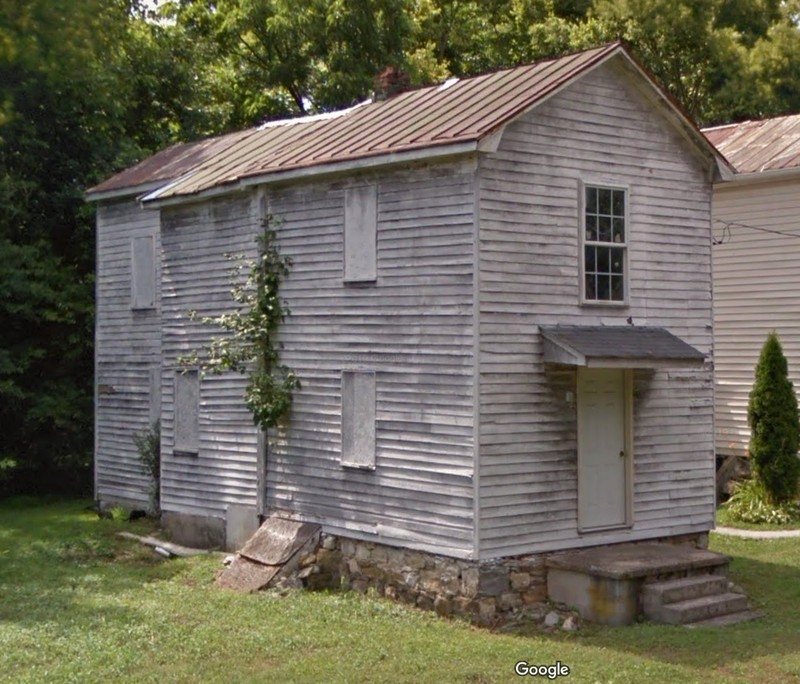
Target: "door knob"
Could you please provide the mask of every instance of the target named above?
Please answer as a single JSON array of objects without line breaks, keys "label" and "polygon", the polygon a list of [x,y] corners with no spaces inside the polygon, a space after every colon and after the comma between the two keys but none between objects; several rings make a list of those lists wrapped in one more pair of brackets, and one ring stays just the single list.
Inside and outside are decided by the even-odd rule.
[{"label": "door knob", "polygon": [[624,458],[625,454],[624,450],[620,450],[619,455],[620,458]]}]

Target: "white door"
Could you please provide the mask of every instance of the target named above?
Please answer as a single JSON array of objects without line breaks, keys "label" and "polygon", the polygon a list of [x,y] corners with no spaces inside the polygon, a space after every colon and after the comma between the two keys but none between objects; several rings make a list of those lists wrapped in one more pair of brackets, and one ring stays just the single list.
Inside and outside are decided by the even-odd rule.
[{"label": "white door", "polygon": [[626,390],[625,371],[616,369],[579,369],[577,381],[578,411],[578,525],[581,530],[624,526],[627,521],[627,508],[626,421]]}]

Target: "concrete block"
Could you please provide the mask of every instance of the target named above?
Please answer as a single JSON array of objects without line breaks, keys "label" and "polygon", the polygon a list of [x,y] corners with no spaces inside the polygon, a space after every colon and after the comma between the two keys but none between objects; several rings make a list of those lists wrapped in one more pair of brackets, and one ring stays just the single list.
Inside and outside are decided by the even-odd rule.
[{"label": "concrete block", "polygon": [[179,544],[197,548],[216,549],[221,549],[225,547],[226,524],[224,519],[207,516],[200,516],[163,510],[161,520],[162,526],[172,540]]},{"label": "concrete block", "polygon": [[259,528],[260,524],[259,518],[255,507],[250,506],[232,505],[228,505],[226,510],[225,527],[225,549],[229,551],[235,551],[241,549]]},{"label": "concrete block", "polygon": [[748,607],[747,597],[740,594],[726,593],[720,595],[706,596],[656,607],[645,615],[650,619],[659,622],[670,624],[686,624],[705,620],[732,613],[746,611]]},{"label": "concrete block", "polygon": [[644,585],[642,589],[642,604],[645,612],[656,606],[707,596],[723,593],[727,590],[727,581],[725,577],[718,575],[701,575],[675,579],[663,582],[657,582]]},{"label": "concrete block", "polygon": [[548,596],[551,601],[562,603],[575,608],[584,619],[603,624],[618,625],[632,624],[636,618],[638,610],[638,599],[641,580],[633,578],[621,579],[594,576],[575,571],[550,568],[548,575]]}]

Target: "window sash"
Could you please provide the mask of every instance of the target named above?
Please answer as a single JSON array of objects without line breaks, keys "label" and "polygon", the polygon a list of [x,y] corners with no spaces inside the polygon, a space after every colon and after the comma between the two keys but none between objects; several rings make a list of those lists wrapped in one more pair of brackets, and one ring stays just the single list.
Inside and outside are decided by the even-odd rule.
[{"label": "window sash", "polygon": [[627,189],[612,186],[586,185],[583,192],[584,199],[582,217],[581,291],[583,302],[619,304],[627,302],[627,295],[628,197]]}]

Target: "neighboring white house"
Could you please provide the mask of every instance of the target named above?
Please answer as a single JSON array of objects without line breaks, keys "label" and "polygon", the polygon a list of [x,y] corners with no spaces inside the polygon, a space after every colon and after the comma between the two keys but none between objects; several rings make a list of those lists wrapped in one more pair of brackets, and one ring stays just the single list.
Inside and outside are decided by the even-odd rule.
[{"label": "neighboring white house", "polygon": [[[335,535],[476,561],[629,541],[701,536],[713,526],[715,501],[712,387],[711,183],[731,171],[714,148],[618,43],[561,58],[402,93],[331,115],[274,123],[209,141],[172,148],[88,191],[98,207],[96,494],[104,502],[145,502],[146,483],[130,437],[159,415],[162,423],[162,499],[164,522],[179,540],[223,544],[231,510],[256,516],[276,512],[320,525]],[[214,331],[188,319],[187,311],[213,316],[230,308],[227,252],[252,253],[266,214],[279,217],[279,247],[294,263],[281,291],[292,311],[281,330],[284,360],[302,379],[285,431],[270,435],[266,451],[242,400],[245,378],[183,373],[177,358],[208,341]]]},{"label": "neighboring white house", "polygon": [[797,388],[800,381],[800,114],[704,129],[706,136],[737,170],[734,181],[715,185],[713,210],[715,243],[713,248],[714,300],[715,414],[716,450],[719,455],[747,456],[750,434],[747,419],[747,406],[759,353],[768,333],[775,330],[779,335],[788,359],[790,376]]}]

